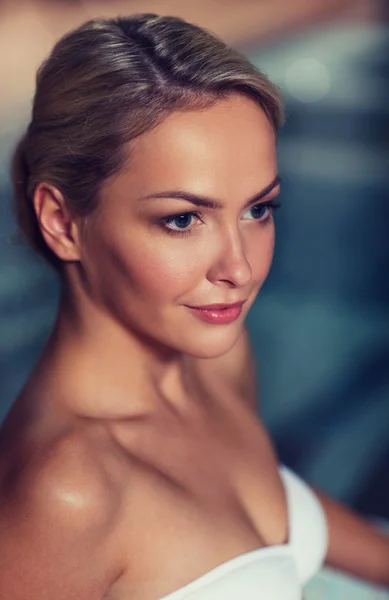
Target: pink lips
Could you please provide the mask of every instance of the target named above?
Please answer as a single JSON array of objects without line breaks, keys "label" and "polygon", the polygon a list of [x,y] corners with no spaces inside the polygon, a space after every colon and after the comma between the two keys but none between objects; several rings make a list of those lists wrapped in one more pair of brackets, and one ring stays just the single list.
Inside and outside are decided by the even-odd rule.
[{"label": "pink lips", "polygon": [[244,302],[243,301],[232,304],[217,304],[195,307],[188,306],[189,310],[202,320],[209,323],[220,324],[226,324],[235,321],[240,316]]}]

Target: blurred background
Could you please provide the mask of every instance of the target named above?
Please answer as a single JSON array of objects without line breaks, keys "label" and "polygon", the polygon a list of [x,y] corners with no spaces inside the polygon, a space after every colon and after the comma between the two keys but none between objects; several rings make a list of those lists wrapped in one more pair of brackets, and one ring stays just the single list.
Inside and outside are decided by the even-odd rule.
[{"label": "blurred background", "polygon": [[258,365],[261,389],[260,409],[277,445],[281,460],[317,486],[370,516],[389,518],[389,196],[388,192],[389,52],[388,9],[382,1],[310,0],[147,0],[121,1],[0,0],[0,420],[4,417],[32,367],[52,325],[58,296],[58,282],[50,268],[16,240],[8,172],[12,148],[28,122],[36,70],[61,34],[91,17],[148,12],[177,15],[210,29],[243,52],[281,87],[286,101],[287,122],[279,138],[280,175],[283,179],[282,210],[277,215],[277,247],[273,270],[250,315],[248,323]]}]

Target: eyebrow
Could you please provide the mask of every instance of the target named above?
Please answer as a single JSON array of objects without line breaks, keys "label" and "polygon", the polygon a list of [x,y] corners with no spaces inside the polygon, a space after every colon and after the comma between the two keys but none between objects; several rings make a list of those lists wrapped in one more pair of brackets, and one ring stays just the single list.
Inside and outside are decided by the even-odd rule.
[{"label": "eyebrow", "polygon": [[[156,198],[173,198],[187,201],[197,206],[213,209],[221,209],[225,207],[225,203],[221,202],[220,201],[206,196],[194,194],[180,190],[173,190],[169,191],[165,191],[151,194],[147,196],[140,198],[140,200],[144,200]],[[254,204],[266,196],[281,183],[281,179],[278,174],[273,181],[261,191],[250,198],[246,203],[244,207],[245,208]]]}]

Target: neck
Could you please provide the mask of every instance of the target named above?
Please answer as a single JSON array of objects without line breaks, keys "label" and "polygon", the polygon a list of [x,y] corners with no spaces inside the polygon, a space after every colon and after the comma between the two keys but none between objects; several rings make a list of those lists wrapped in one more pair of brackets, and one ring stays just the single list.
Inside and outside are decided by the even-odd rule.
[{"label": "neck", "polygon": [[83,416],[95,418],[124,418],[147,412],[153,409],[168,388],[178,382],[183,356],[134,331],[130,331],[117,321],[105,310],[84,297],[82,301],[77,300],[68,293],[64,293],[61,300],[57,321],[38,368],[38,377],[43,374],[44,389],[49,389],[52,398],[61,398],[60,402],[73,412]]}]

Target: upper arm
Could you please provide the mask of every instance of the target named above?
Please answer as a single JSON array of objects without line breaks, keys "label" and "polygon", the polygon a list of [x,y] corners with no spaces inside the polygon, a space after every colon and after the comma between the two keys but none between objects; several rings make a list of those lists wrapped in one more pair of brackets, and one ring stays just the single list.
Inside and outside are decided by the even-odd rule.
[{"label": "upper arm", "polygon": [[369,580],[378,584],[389,585],[389,537],[381,532],[370,523],[346,506],[315,489],[316,493],[320,500],[327,518],[329,542],[326,560],[329,565],[352,574],[360,578]]},{"label": "upper arm", "polygon": [[73,597],[79,600],[95,600],[103,597],[114,569],[107,540],[112,527],[112,507],[99,477],[93,468],[88,470],[88,463],[77,473],[72,463],[74,459],[60,453],[41,464],[29,469],[3,481],[0,493],[1,510],[0,515],[0,597],[15,600],[34,598],[41,600],[68,600]]}]

